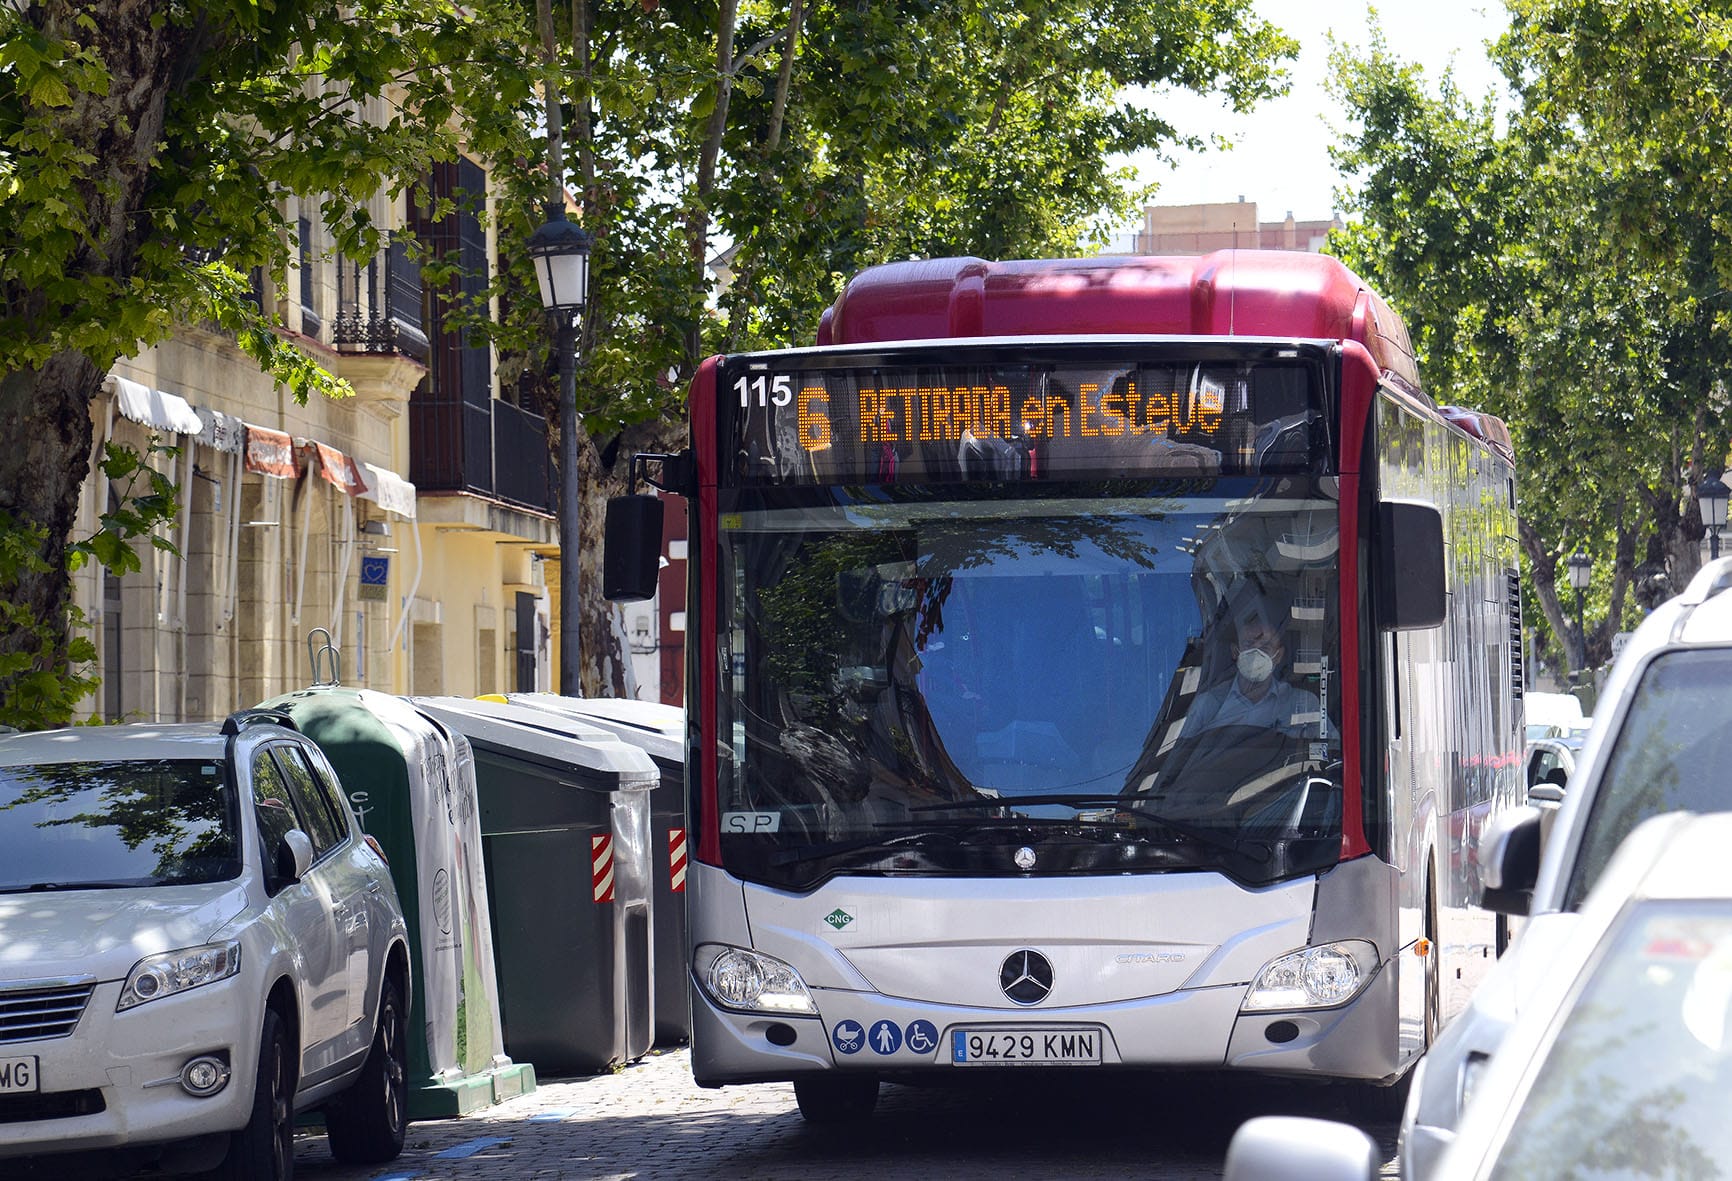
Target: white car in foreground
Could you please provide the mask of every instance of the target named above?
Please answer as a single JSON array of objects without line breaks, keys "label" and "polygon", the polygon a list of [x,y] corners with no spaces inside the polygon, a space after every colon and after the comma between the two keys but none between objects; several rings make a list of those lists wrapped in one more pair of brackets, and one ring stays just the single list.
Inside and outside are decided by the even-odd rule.
[{"label": "white car in foreground", "polygon": [[[1647,821],[1625,840],[1564,937],[1553,946],[1550,965],[1490,1061],[1473,1075],[1463,1118],[1431,1174],[1442,1181],[1488,1181],[1493,1178],[1650,1177],[1722,1177],[1732,1156],[1732,1122],[1725,1118],[1726,1087],[1732,1079],[1732,863],[1724,853],[1732,843],[1732,815],[1672,813]],[[1226,1181],[1370,1181],[1378,1176],[1380,1152],[1368,1136],[1353,1126],[1320,1120],[1269,1117],[1244,1124],[1229,1147]]]},{"label": "white car in foreground", "polygon": [[323,1106],[333,1154],[357,1163],[389,1160],[400,1152],[406,1123],[406,1026],[410,985],[405,924],[384,858],[360,830],[321,751],[280,716],[251,710],[218,725],[92,727],[0,737],[0,1158],[98,1150],[129,1163],[277,1181],[293,1174],[295,1113]]}]

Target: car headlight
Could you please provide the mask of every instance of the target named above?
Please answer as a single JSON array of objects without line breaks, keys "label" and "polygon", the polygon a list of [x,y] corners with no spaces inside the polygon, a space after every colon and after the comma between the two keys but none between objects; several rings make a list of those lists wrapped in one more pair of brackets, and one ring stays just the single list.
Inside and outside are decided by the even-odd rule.
[{"label": "car headlight", "polygon": [[237,940],[162,953],[144,958],[134,965],[125,982],[116,1007],[120,1011],[234,976],[238,973],[241,959],[241,945]]},{"label": "car headlight", "polygon": [[1286,1010],[1333,1007],[1351,999],[1369,978],[1375,963],[1375,950],[1370,944],[1359,941],[1345,941],[1305,948],[1282,956],[1268,963],[1257,976],[1242,1005],[1242,1011]]},{"label": "car headlight", "polygon": [[719,945],[705,945],[698,948],[694,962],[699,965],[699,978],[707,992],[724,1006],[739,1010],[793,1014],[816,1015],[816,1007],[802,978],[793,966],[777,958],[742,948]]}]

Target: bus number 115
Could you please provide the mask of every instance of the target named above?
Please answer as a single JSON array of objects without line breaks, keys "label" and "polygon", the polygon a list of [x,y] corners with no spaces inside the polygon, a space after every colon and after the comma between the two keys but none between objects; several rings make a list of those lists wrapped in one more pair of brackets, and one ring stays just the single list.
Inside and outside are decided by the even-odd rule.
[{"label": "bus number 115", "polygon": [[772,379],[760,374],[756,376],[742,376],[734,383],[739,395],[739,406],[743,409],[750,408],[754,394],[759,408],[771,405],[782,407],[790,403],[793,395],[791,378],[785,375],[777,375]]}]

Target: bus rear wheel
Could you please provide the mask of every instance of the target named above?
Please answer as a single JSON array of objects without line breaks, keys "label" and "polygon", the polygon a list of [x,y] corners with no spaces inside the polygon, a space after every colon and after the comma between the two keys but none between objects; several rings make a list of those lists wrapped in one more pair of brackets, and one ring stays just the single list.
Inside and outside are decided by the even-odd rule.
[{"label": "bus rear wheel", "polygon": [[878,1098],[879,1084],[875,1077],[852,1075],[824,1075],[794,1081],[795,1096],[802,1116],[807,1122],[818,1124],[832,1124],[865,1119],[873,1112]]}]

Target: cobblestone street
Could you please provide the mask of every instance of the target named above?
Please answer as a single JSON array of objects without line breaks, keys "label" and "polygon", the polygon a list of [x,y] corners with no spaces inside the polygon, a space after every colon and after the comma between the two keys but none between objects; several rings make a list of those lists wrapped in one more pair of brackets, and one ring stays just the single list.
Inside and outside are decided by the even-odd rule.
[{"label": "cobblestone street", "polygon": [[[542,1081],[535,1092],[460,1120],[413,1123],[403,1155],[388,1166],[357,1168],[336,1164],[319,1134],[301,1137],[296,1176],[313,1181],[486,1181],[528,1178],[613,1179],[698,1176],[770,1181],[867,1179],[922,1174],[957,1181],[1032,1177],[1218,1179],[1227,1141],[1244,1117],[1277,1111],[1348,1118],[1337,1091],[1200,1085],[1193,1079],[1119,1075],[1071,1082],[1051,1079],[950,1090],[886,1086],[875,1117],[853,1128],[816,1128],[802,1121],[787,1083],[700,1090],[692,1083],[684,1050],[657,1054],[611,1075]],[[1371,1127],[1389,1155],[1393,1153],[1393,1125]]]}]

